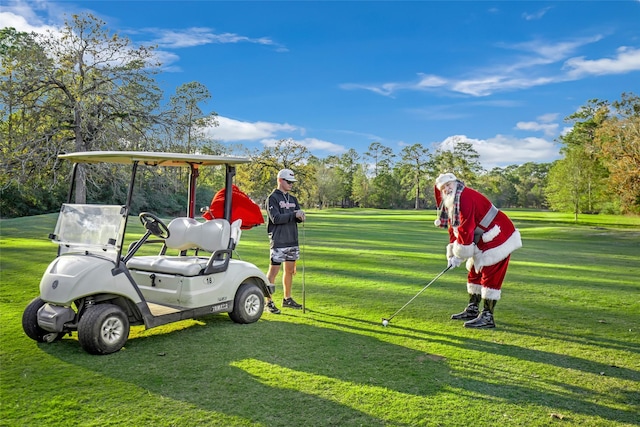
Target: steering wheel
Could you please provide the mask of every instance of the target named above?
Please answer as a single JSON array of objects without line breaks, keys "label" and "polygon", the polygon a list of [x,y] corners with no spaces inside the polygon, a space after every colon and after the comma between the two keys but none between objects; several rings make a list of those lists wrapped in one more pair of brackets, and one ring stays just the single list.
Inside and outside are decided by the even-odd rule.
[{"label": "steering wheel", "polygon": [[169,238],[170,232],[167,226],[156,216],[148,212],[141,212],[139,215],[140,220],[145,229],[155,236],[160,238],[165,239]]}]

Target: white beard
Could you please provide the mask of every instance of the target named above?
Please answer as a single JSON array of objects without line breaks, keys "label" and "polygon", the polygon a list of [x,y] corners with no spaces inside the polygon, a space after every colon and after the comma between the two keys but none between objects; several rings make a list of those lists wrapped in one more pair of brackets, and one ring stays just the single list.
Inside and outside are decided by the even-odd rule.
[{"label": "white beard", "polygon": [[452,192],[450,195],[442,194],[442,197],[443,205],[447,210],[450,214],[453,210],[453,209],[455,198],[455,192]]}]

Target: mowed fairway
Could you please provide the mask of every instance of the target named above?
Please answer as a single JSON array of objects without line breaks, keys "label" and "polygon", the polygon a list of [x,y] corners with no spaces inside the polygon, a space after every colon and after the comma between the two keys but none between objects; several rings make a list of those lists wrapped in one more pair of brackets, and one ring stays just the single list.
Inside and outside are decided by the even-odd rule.
[{"label": "mowed fairway", "polygon": [[[266,313],[258,323],[237,325],[223,314],[148,330],[135,326],[123,351],[107,356],[91,356],[81,349],[75,334],[52,344],[38,344],[23,335],[20,316],[28,302],[37,295],[40,277],[57,250],[46,237],[54,229],[56,214],[1,221],[0,366],[1,407],[0,426],[550,426],[640,426],[640,217],[582,216],[577,226],[569,215],[524,211],[507,211],[522,233],[524,247],[514,253],[496,312],[496,330],[469,330],[448,317],[467,305],[465,267],[447,272],[384,327],[380,320],[393,314],[447,266],[444,253],[448,233],[433,226],[434,211],[331,210],[308,212],[306,226],[300,228],[302,255],[294,281],[294,298],[302,303],[302,284],[305,289],[306,312],[284,309],[281,315]],[[268,269],[268,243],[265,226],[244,231],[236,256]],[[128,230],[139,236],[143,230],[134,216]],[[277,286],[276,303],[281,304],[281,285]]]}]

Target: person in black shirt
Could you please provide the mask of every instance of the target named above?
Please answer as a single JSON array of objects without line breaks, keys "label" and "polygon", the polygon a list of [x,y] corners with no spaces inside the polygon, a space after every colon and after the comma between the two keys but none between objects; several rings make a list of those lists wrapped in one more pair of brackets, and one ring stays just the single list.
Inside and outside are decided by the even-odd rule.
[{"label": "person in black shirt", "polygon": [[[278,172],[277,178],[278,186],[269,196],[266,205],[268,217],[267,230],[270,242],[270,265],[267,274],[270,283],[274,283],[281,265],[285,265],[282,279],[283,287],[283,307],[299,309],[303,307],[291,298],[291,293],[293,277],[296,271],[296,262],[299,257],[300,252],[298,240],[298,229],[297,224],[305,221],[305,213],[301,209],[296,198],[289,193],[296,179],[293,172],[289,169],[283,169]],[[281,312],[269,296],[267,300],[267,309],[272,313],[277,314]]]}]

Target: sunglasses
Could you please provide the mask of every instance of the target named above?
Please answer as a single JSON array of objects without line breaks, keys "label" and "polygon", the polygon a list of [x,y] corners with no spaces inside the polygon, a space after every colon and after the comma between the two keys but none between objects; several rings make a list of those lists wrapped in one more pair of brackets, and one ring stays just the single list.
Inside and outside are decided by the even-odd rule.
[{"label": "sunglasses", "polygon": [[286,181],[289,185],[293,185],[294,181],[290,181],[285,179],[285,183]]}]

